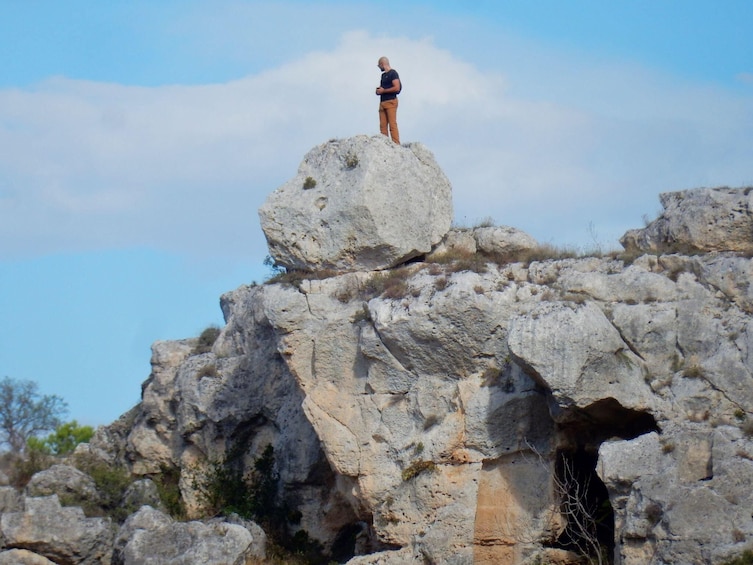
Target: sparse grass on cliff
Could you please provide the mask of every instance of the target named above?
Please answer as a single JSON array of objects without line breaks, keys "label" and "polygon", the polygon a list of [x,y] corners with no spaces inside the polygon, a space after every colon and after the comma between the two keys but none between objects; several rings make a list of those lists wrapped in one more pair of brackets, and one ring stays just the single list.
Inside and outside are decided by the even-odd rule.
[{"label": "sparse grass on cliff", "polygon": [[742,554],[736,557],[729,560],[723,562],[719,565],[753,565],[753,550],[745,550]]},{"label": "sparse grass on cliff", "polygon": [[408,481],[414,478],[424,472],[432,472],[436,470],[436,465],[433,461],[425,460],[416,460],[402,471],[402,477],[403,481]]},{"label": "sparse grass on cliff", "polygon": [[492,263],[501,266],[516,263],[521,263],[527,265],[536,261],[544,261],[576,258],[580,256],[574,249],[565,247],[557,247],[544,244],[531,249],[518,250],[507,253],[485,253],[480,251],[474,252],[461,249],[452,249],[445,252],[429,256],[426,262],[430,265],[442,265],[444,273],[451,273],[465,271],[470,271],[478,273],[483,273],[487,271],[487,264]]},{"label": "sparse grass on cliff", "polygon": [[410,271],[404,268],[399,268],[374,273],[362,286],[359,290],[359,298],[366,299],[377,296],[381,296],[391,299],[397,299],[402,298],[408,295],[408,290],[407,279],[410,275]]},{"label": "sparse grass on cliff", "polygon": [[198,340],[193,350],[193,354],[201,354],[210,352],[221,331],[219,327],[213,325],[204,329],[198,338]]}]

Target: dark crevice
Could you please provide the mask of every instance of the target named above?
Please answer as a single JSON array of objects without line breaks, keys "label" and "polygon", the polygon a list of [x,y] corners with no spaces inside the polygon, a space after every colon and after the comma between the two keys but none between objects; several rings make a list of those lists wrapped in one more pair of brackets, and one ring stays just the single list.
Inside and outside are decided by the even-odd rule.
[{"label": "dark crevice", "polygon": [[552,546],[591,557],[592,562],[612,564],[615,545],[614,536],[615,532],[614,513],[606,487],[596,472],[598,453],[591,451],[584,447],[579,447],[573,450],[562,450],[558,452],[555,469],[555,484],[561,498],[560,511],[567,521],[566,526]]},{"label": "dark crevice", "polygon": [[566,522],[565,527],[552,545],[558,548],[566,549],[588,557],[595,563],[613,564],[615,526],[613,509],[610,502],[608,490],[596,472],[599,448],[604,441],[613,438],[630,440],[646,433],[661,431],[654,417],[647,412],[625,408],[615,398],[607,398],[595,402],[584,408],[572,408],[563,410],[558,416],[558,434],[560,439],[555,461],[554,486],[560,500],[560,511]]},{"label": "dark crevice", "polygon": [[646,433],[654,432],[662,433],[653,415],[647,412],[625,408],[615,398],[607,398],[595,402],[584,408],[574,408],[566,410],[557,420],[565,437],[572,439],[577,445],[591,446],[598,450],[598,446],[604,441],[615,437],[626,440],[633,439]]}]

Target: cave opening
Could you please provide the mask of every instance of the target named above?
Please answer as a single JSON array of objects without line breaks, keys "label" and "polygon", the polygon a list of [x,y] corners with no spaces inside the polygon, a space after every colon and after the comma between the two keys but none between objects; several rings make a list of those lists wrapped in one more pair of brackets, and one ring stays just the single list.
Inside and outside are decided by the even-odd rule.
[{"label": "cave opening", "polygon": [[615,543],[615,517],[608,490],[596,471],[600,444],[612,438],[628,440],[653,431],[661,433],[654,417],[648,412],[624,408],[614,397],[597,401],[585,408],[573,408],[561,414],[558,423],[559,447],[556,452],[553,480],[556,494],[559,499],[560,511],[566,525],[552,546],[571,551],[589,558],[591,563],[602,565],[612,565],[614,561]]},{"label": "cave opening", "polygon": [[599,453],[580,447],[574,450],[559,450],[556,457],[554,482],[556,491],[560,501],[560,511],[567,524],[552,546],[590,557],[592,563],[605,564],[612,564],[615,545],[615,530],[614,513],[607,489],[595,471]]}]

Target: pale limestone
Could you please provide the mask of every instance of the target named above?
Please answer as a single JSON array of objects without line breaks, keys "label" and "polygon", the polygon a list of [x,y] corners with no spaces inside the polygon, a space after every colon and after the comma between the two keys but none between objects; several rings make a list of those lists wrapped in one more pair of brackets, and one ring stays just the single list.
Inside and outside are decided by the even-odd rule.
[{"label": "pale limestone", "polygon": [[393,266],[430,251],[450,229],[452,218],[451,185],[430,152],[419,143],[398,146],[382,136],[362,136],[330,141],[314,148],[305,156],[296,176],[273,192],[259,210],[261,225],[268,242],[271,255],[277,263],[289,269],[350,271],[381,269]]}]

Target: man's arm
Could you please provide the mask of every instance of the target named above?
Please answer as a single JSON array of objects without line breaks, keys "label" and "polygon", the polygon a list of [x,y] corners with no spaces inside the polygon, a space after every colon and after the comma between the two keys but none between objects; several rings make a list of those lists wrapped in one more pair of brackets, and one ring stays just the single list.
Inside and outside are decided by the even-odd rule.
[{"label": "man's arm", "polygon": [[398,93],[400,90],[400,79],[393,79],[391,87],[386,89],[379,86],[376,90],[376,94],[380,95],[383,94]]}]

